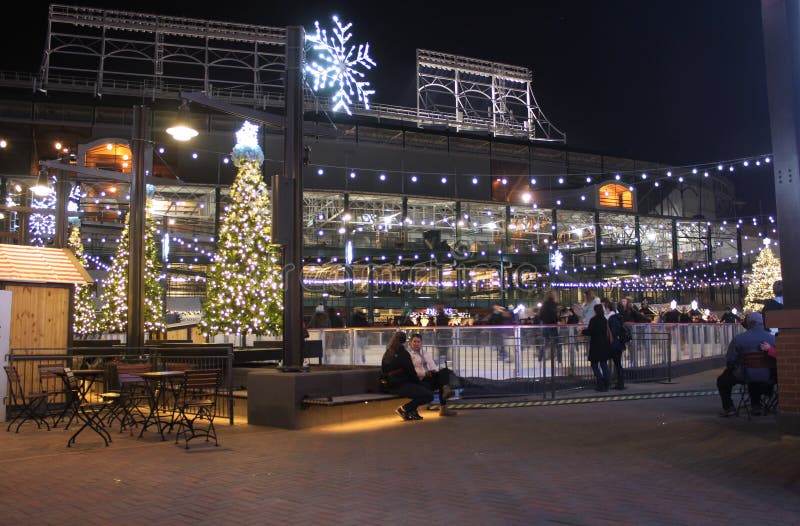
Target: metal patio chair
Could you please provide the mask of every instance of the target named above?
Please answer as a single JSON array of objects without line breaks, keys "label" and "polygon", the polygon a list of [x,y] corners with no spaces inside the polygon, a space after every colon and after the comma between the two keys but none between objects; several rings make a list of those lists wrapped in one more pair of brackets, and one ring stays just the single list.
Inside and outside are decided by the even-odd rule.
[{"label": "metal patio chair", "polygon": [[16,366],[3,366],[8,379],[8,406],[15,409],[16,413],[7,426],[7,431],[9,431],[14,423],[18,423],[15,432],[18,433],[22,424],[30,420],[36,423],[39,430],[43,423],[49,432],[50,427],[45,418],[47,414],[48,396],[47,392],[25,391],[22,386],[22,381]]},{"label": "metal patio chair", "polygon": [[216,402],[222,375],[221,369],[195,369],[185,371],[183,384],[181,385],[177,395],[176,408],[178,412],[177,421],[178,426],[175,443],[182,437],[185,441],[185,447],[189,450],[189,441],[198,437],[205,437],[208,442],[212,437],[217,447],[218,441],[214,423],[216,411]]}]

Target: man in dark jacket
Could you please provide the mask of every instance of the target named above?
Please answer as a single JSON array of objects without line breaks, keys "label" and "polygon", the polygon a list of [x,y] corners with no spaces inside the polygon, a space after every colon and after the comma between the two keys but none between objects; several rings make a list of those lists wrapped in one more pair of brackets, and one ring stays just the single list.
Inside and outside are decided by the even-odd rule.
[{"label": "man in dark jacket", "polygon": [[761,411],[761,396],[768,390],[764,387],[770,384],[770,371],[769,367],[761,368],[749,368],[744,371],[744,356],[749,353],[761,353],[760,346],[763,341],[775,346],[775,336],[765,329],[761,313],[754,312],[747,315],[745,322],[747,331],[736,336],[729,345],[726,356],[727,367],[717,379],[718,389],[723,407],[720,416],[727,417],[737,414],[731,396],[734,385],[747,382],[751,401],[752,413],[758,415]]},{"label": "man in dark jacket", "polygon": [[775,334],[777,334],[777,329],[769,328],[766,324],[766,318],[767,312],[775,310],[783,310],[784,307],[783,302],[782,279],[773,283],[773,288],[774,298],[767,300],[764,305],[762,312],[765,318],[765,328]]},{"label": "man in dark jacket", "polygon": [[558,308],[555,291],[551,290],[545,294],[542,306],[539,310],[540,323],[549,327],[542,328],[545,344],[539,354],[539,361],[543,361],[545,350],[549,349],[552,355],[557,355],[558,362],[561,363],[562,359],[558,342],[558,328],[555,326],[559,323]]}]

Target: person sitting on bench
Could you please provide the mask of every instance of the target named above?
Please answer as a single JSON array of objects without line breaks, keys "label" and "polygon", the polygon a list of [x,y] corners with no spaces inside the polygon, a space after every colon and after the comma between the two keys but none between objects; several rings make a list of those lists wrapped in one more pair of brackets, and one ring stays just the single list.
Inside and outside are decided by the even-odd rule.
[{"label": "person sitting on bench", "polygon": [[433,399],[433,393],[427,386],[420,381],[409,353],[405,346],[407,335],[403,332],[396,332],[393,336],[382,359],[381,369],[383,374],[388,380],[389,391],[401,397],[411,398],[409,402],[397,408],[396,411],[404,421],[414,420],[422,420],[422,416],[418,412],[418,406],[430,403]]},{"label": "person sitting on bench", "polygon": [[454,391],[449,384],[451,375],[451,371],[445,367],[441,369],[437,367],[430,354],[426,351],[422,350],[422,336],[418,333],[411,335],[410,344],[410,354],[418,377],[427,387],[433,391],[438,390],[440,402],[440,416],[456,416],[457,412],[451,410],[446,407],[446,401],[454,395]]}]

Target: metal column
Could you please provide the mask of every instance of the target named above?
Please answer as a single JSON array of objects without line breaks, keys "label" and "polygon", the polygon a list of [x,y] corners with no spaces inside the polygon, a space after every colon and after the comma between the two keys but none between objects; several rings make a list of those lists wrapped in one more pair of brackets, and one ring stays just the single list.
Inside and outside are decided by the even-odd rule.
[{"label": "metal column", "polygon": [[144,246],[146,211],[146,195],[144,155],[149,127],[149,113],[144,106],[138,105],[133,107],[133,174],[130,191],[129,242],[128,289],[127,305],[128,309],[127,338],[127,345],[131,347],[142,347],[144,343],[144,259],[145,255]]},{"label": "metal column", "polygon": [[303,138],[303,73],[304,29],[299,26],[289,26],[287,30],[285,94],[285,111],[286,125],[284,143],[284,178],[291,181],[291,198],[293,206],[282,207],[282,212],[293,216],[279,218],[281,229],[292,229],[284,248],[284,369],[291,370],[301,367],[303,362],[303,322],[302,269],[302,192]]}]

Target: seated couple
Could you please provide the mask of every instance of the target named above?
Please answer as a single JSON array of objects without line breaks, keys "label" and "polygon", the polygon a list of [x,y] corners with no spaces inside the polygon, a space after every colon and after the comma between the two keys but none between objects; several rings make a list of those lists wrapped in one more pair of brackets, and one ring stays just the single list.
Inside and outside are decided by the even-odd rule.
[{"label": "seated couple", "polygon": [[433,399],[433,391],[438,389],[440,400],[440,416],[455,416],[457,412],[447,409],[446,404],[447,400],[453,396],[454,392],[450,385],[451,372],[446,368],[438,369],[428,352],[422,350],[422,338],[420,334],[413,334],[410,339],[410,350],[406,349],[406,333],[397,331],[392,338],[382,359],[382,373],[387,380],[390,392],[401,397],[411,398],[409,402],[397,408],[396,412],[405,420],[422,420],[422,416],[418,412],[418,407],[430,403]]}]

